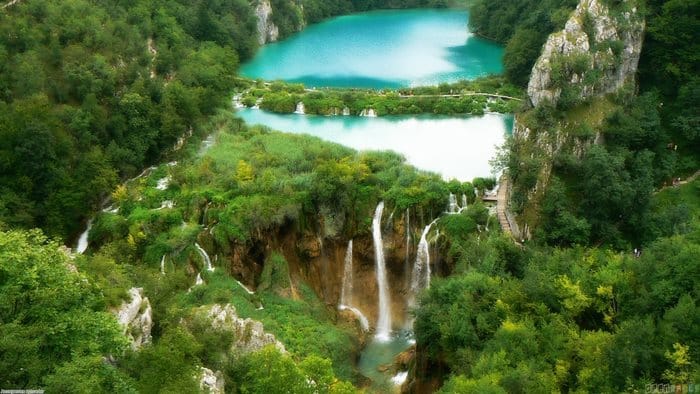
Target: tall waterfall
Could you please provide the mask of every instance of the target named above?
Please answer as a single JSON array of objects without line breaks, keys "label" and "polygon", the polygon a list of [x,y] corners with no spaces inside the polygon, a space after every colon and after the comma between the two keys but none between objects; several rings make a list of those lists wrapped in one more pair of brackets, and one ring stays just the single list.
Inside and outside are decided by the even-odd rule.
[{"label": "tall waterfall", "polygon": [[353,245],[353,241],[349,240],[344,263],[344,269],[342,287],[341,292],[340,305],[350,305],[352,297],[353,289],[353,250],[352,252]]},{"label": "tall waterfall", "polygon": [[466,194],[462,194],[462,209],[466,209],[468,206],[468,202]]},{"label": "tall waterfall", "polygon": [[161,274],[165,275],[165,257],[167,256],[163,255],[160,264],[160,270]]},{"label": "tall waterfall", "polygon": [[205,250],[197,243],[195,243],[195,246],[200,255],[203,259],[206,264],[206,269],[211,272],[215,271],[214,270],[214,267],[213,267],[209,256]]},{"label": "tall waterfall", "polygon": [[90,219],[87,224],[87,228],[86,229],[80,236],[77,244],[76,251],[79,254],[83,254],[87,249],[89,244],[88,240],[88,236],[90,231],[92,227],[93,221],[94,220]]},{"label": "tall waterfall", "polygon": [[459,207],[458,206],[456,197],[454,194],[450,193],[449,196],[449,202],[448,213],[455,213],[457,212]]},{"label": "tall waterfall", "polygon": [[297,114],[304,115],[305,113],[305,107],[304,103],[300,101],[300,102],[297,103],[296,108],[294,113]]},{"label": "tall waterfall", "polygon": [[409,307],[415,307],[415,299],[420,291],[430,286],[431,273],[430,268],[430,260],[429,245],[427,240],[427,236],[432,226],[437,220],[436,219],[425,227],[421,235],[416,254],[416,258],[412,274],[410,292],[408,301]]},{"label": "tall waterfall", "polygon": [[388,284],[386,276],[386,269],[384,256],[383,243],[381,231],[381,219],[384,207],[383,201],[378,204],[376,209],[372,224],[373,232],[373,238],[375,251],[376,273],[378,288],[378,311],[379,315],[376,330],[376,339],[382,341],[388,341],[390,338],[392,324],[391,319],[391,313]]},{"label": "tall waterfall", "polygon": [[340,303],[338,307],[339,310],[349,310],[355,315],[360,322],[363,330],[368,332],[369,328],[369,322],[365,315],[358,309],[351,306],[353,290],[353,241],[349,240],[348,246],[345,258],[344,265],[343,281],[342,285]]}]

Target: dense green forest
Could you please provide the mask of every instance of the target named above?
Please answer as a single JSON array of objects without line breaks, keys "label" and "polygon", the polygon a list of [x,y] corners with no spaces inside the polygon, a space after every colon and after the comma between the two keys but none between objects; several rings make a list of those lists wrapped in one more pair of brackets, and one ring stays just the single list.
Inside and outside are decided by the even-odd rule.
[{"label": "dense green forest", "polygon": [[646,392],[648,384],[686,384],[700,381],[700,341],[697,279],[700,275],[700,180],[677,188],[670,188],[654,196],[651,203],[653,211],[674,217],[680,207],[684,212],[677,222],[667,221],[663,227],[667,235],[648,243],[638,258],[632,251],[618,252],[605,248],[554,248],[535,244],[520,248],[498,234],[489,237],[465,231],[463,227],[445,226],[447,248],[454,268],[453,276],[435,281],[421,302],[415,327],[419,347],[432,361],[432,370],[448,370],[451,375],[440,392],[451,393],[494,393],[575,392],[579,393]]}]

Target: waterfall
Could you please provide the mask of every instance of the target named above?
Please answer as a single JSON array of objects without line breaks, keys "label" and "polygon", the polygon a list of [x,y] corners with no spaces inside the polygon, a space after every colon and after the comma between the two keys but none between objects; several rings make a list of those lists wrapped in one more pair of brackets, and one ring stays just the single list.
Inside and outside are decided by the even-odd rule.
[{"label": "waterfall", "polygon": [[206,264],[206,269],[211,272],[215,271],[214,270],[214,267],[213,267],[210,259],[209,256],[205,250],[197,243],[195,243],[195,246],[200,255],[203,259]]},{"label": "waterfall", "polygon": [[79,254],[83,254],[87,249],[89,244],[88,237],[90,231],[92,227],[93,221],[94,220],[90,219],[87,224],[87,226],[85,230],[80,236],[77,243],[76,252]]},{"label": "waterfall", "polygon": [[299,102],[298,104],[297,102],[296,108],[294,113],[297,114],[304,115],[305,113],[305,106],[303,102]]},{"label": "waterfall", "polygon": [[246,287],[243,283],[237,280],[236,281],[240,287],[244,289],[248,294],[253,295],[255,294],[255,292],[250,290],[250,289]]},{"label": "waterfall", "polygon": [[360,322],[363,330],[368,332],[369,328],[369,322],[365,315],[358,309],[351,306],[353,290],[353,242],[351,239],[348,244],[347,250],[344,262],[344,270],[340,302],[338,309],[342,311],[347,310],[351,311],[357,318]]},{"label": "waterfall", "polygon": [[370,108],[366,109],[363,109],[360,114],[361,117],[377,117],[376,111],[374,109]]},{"label": "waterfall", "polygon": [[462,194],[462,209],[466,209],[468,206],[468,202],[466,194]]},{"label": "waterfall", "polygon": [[349,116],[350,114],[350,109],[348,107],[344,107],[342,113],[343,116]]},{"label": "waterfall", "polygon": [[160,264],[160,268],[161,274],[165,275],[165,255],[163,255]]},{"label": "waterfall", "polygon": [[391,315],[388,285],[386,275],[386,271],[381,230],[381,219],[384,207],[383,201],[378,204],[376,209],[372,224],[373,232],[373,238],[375,251],[376,273],[378,288],[378,311],[379,315],[376,330],[376,339],[387,342],[390,338],[392,324],[391,323]]},{"label": "waterfall", "polygon": [[352,249],[353,247],[353,241],[349,240],[347,250],[344,263],[344,269],[341,293],[340,304],[342,306],[351,304],[352,295],[353,291],[353,263],[352,259],[353,253]]},{"label": "waterfall", "polygon": [[195,285],[195,286],[204,284],[204,282],[201,276],[201,273],[198,273],[196,278]]},{"label": "waterfall", "polygon": [[458,206],[457,202],[456,197],[453,193],[450,193],[449,196],[449,200],[448,213],[456,213],[458,210]]},{"label": "waterfall", "polygon": [[400,386],[404,384],[407,379],[408,375],[408,371],[403,371],[405,372],[400,372],[391,378],[392,383],[395,385]]},{"label": "waterfall", "polygon": [[348,310],[352,312],[357,318],[360,322],[362,328],[365,332],[369,331],[369,322],[366,316],[358,309],[357,308],[346,305],[341,305],[337,308],[342,311],[344,310]]},{"label": "waterfall", "polygon": [[420,291],[430,286],[431,273],[430,268],[430,259],[429,244],[427,240],[427,236],[432,226],[437,220],[436,218],[435,220],[426,226],[423,231],[417,249],[415,262],[412,274],[410,292],[408,301],[409,307],[415,307],[415,299]]}]

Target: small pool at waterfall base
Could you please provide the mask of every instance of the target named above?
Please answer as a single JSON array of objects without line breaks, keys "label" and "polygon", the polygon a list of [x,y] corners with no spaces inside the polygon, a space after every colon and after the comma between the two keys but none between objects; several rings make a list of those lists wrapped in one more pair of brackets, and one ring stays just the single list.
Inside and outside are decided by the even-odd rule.
[{"label": "small pool at waterfall base", "polygon": [[392,333],[392,337],[387,341],[379,341],[374,338],[367,344],[363,350],[358,364],[358,368],[361,373],[372,380],[372,385],[366,389],[368,393],[398,393],[400,390],[399,380],[405,380],[404,371],[394,371],[394,358],[414,344],[413,337],[411,332],[404,330]]}]

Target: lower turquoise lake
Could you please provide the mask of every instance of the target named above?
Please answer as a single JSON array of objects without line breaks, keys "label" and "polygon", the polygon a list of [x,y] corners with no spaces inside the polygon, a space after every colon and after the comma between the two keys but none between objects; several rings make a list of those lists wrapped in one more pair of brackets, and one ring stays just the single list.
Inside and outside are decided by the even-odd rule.
[{"label": "lower turquoise lake", "polygon": [[309,134],[359,150],[392,150],[405,156],[409,163],[421,169],[439,173],[447,180],[454,178],[463,181],[470,181],[476,176],[486,177],[491,175],[489,160],[494,156],[497,146],[502,144],[513,127],[513,115],[489,114],[481,116],[448,117],[436,116],[390,116],[380,117],[289,115],[272,114],[258,109],[238,109],[237,115],[251,125],[264,125],[276,130],[288,132]]}]

